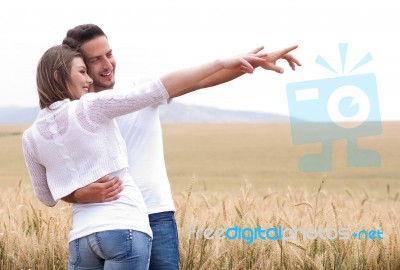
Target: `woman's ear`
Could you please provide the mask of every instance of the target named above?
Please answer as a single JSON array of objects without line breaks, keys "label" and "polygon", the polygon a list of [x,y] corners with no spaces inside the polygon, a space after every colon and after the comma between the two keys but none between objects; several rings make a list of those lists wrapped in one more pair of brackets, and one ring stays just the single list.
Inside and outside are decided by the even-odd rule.
[{"label": "woman's ear", "polygon": [[53,74],[53,76],[56,82],[59,83],[59,74],[58,70],[55,70]]}]

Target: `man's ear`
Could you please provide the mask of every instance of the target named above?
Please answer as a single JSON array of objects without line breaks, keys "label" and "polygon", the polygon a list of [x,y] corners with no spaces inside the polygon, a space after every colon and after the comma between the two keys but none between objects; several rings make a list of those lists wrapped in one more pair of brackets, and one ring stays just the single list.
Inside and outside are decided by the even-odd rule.
[{"label": "man's ear", "polygon": [[53,74],[53,76],[56,82],[59,83],[59,74],[58,70],[55,70]]}]

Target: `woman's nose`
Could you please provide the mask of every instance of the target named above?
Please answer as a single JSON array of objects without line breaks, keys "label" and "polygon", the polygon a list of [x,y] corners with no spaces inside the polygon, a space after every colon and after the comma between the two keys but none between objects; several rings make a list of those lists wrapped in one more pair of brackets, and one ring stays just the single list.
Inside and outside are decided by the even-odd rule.
[{"label": "woman's nose", "polygon": [[88,75],[87,76],[87,81],[90,85],[91,84],[93,83],[93,79]]}]

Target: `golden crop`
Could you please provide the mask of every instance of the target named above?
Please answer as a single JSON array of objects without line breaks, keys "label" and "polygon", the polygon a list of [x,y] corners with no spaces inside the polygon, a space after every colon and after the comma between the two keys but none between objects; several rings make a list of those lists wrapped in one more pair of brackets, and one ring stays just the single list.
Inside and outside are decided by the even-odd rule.
[{"label": "golden crop", "polygon": [[[346,143],[334,141],[334,171],[329,173],[300,173],[297,168],[298,157],[302,154],[320,151],[318,145],[293,146],[290,136],[290,126],[286,124],[212,125],[164,125],[165,157],[175,201],[180,243],[181,269],[400,269],[400,172],[398,168],[400,164],[398,132],[400,128],[400,123],[384,123],[384,132],[381,136],[360,139],[359,146],[381,152],[382,164],[380,168],[346,168]],[[0,131],[0,269],[66,269],[67,257],[67,236],[71,220],[69,204],[61,202],[54,208],[48,208],[40,204],[33,195],[22,156],[20,132],[26,127],[20,126],[3,126]],[[191,223],[197,229],[239,226],[254,228],[258,226],[294,228],[348,228],[352,231],[367,230],[383,230],[383,240],[351,239],[347,240],[311,239],[296,238],[283,244],[281,240],[256,240],[248,246],[244,240],[212,239],[189,237],[188,230]]]}]

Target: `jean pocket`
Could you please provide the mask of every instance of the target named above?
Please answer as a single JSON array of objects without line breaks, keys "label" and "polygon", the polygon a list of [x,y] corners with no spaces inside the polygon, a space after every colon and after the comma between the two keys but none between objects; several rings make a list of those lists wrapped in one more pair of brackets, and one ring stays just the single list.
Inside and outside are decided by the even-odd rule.
[{"label": "jean pocket", "polygon": [[132,252],[132,247],[131,243],[132,233],[133,230],[112,230],[106,231],[96,233],[96,239],[99,246],[105,259],[110,260],[122,260],[129,256]]},{"label": "jean pocket", "polygon": [[159,213],[151,214],[149,216],[149,220],[150,224],[154,225],[161,224],[171,224],[175,222],[174,212],[163,212]]},{"label": "jean pocket", "polygon": [[68,260],[69,264],[73,266],[77,266],[79,264],[80,260],[79,243],[79,239],[77,239],[70,242],[69,243],[69,251]]}]

